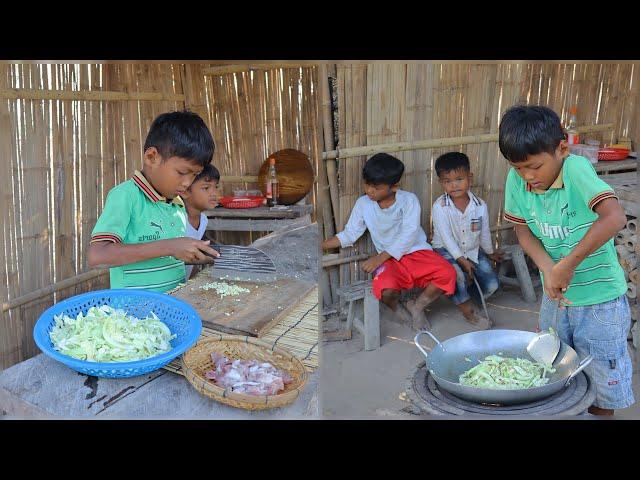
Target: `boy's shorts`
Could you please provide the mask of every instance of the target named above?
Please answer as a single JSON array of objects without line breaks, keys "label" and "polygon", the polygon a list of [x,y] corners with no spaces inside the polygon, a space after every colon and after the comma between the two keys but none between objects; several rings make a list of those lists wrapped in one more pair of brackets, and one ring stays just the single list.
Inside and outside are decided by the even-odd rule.
[{"label": "boy's shorts", "polygon": [[[596,387],[596,399],[593,405],[605,409],[618,409],[630,407],[635,402],[632,387],[632,364],[627,345],[627,337],[631,322],[630,311],[626,295],[623,295],[614,300],[594,305],[561,307],[557,312],[557,329],[560,339],[576,350],[581,360],[590,354],[595,358],[584,370]],[[544,294],[540,311],[539,327],[544,330],[554,326],[554,318],[557,303]]]},{"label": "boy's shorts", "polygon": [[374,273],[372,290],[375,297],[381,300],[382,290],[389,289],[399,290],[415,288],[424,288],[431,283],[443,290],[449,296],[455,291],[456,279],[456,273],[452,266],[439,254],[431,250],[419,250],[403,256],[399,261],[393,258],[386,260]]},{"label": "boy's shorts", "polygon": [[[435,251],[441,255],[452,265],[456,272],[456,287],[455,292],[451,298],[457,306],[473,298],[480,306],[482,301],[476,285],[474,281],[468,282],[466,274],[445,248],[436,248]],[[496,273],[493,268],[489,258],[482,250],[478,250],[478,264],[471,261],[477,267],[474,274],[483,293],[485,299],[494,293],[499,287],[499,281]]]}]

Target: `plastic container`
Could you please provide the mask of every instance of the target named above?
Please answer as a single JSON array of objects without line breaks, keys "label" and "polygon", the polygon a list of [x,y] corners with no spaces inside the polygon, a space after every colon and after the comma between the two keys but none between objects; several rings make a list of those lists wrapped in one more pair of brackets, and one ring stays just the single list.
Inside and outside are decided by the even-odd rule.
[{"label": "plastic container", "polygon": [[599,149],[598,154],[598,160],[603,161],[617,161],[624,160],[628,157],[630,152],[628,149],[618,148],[613,148],[609,147],[607,148]]},{"label": "plastic container", "polygon": [[219,202],[224,208],[237,209],[255,208],[261,206],[264,202],[264,197],[260,196],[246,196],[244,197],[223,197],[219,199]]},{"label": "plastic container", "polygon": [[589,159],[592,164],[598,163],[598,153],[600,149],[598,146],[592,145],[578,144],[573,145],[569,145],[570,152],[573,154],[585,157]]},{"label": "plastic container", "polygon": [[[94,291],[68,298],[55,304],[43,312],[34,326],[33,334],[36,345],[48,356],[85,375],[107,378],[127,378],[146,374],[163,367],[194,345],[199,337],[203,325],[198,314],[188,303],[166,294],[144,290],[122,289]],[[49,334],[54,325],[54,315],[65,314],[74,318],[81,312],[85,315],[91,306],[107,305],[125,310],[128,314],[144,319],[152,310],[172,333],[178,336],[171,341],[172,350],[143,360],[127,362],[100,362],[84,361],[62,354],[54,349]]]}]

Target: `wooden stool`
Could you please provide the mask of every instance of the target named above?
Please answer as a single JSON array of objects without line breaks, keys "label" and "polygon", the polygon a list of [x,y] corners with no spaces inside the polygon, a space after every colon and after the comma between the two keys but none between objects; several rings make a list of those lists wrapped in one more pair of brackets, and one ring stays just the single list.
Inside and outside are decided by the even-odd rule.
[{"label": "wooden stool", "polygon": [[380,325],[379,302],[372,293],[372,280],[356,282],[338,289],[337,292],[342,302],[349,302],[347,318],[347,330],[350,331],[354,327],[364,335],[364,347],[366,351],[374,350],[380,347]]},{"label": "wooden stool", "polygon": [[[535,303],[537,299],[535,292],[534,287],[540,285],[540,278],[532,280],[527,265],[524,252],[518,243],[514,245],[506,245],[501,247],[505,254],[503,260],[500,264],[498,270],[498,280],[504,284],[520,287],[523,297],[526,302]],[[514,266],[516,274],[516,279],[506,275],[508,264],[508,260],[512,262]]]}]

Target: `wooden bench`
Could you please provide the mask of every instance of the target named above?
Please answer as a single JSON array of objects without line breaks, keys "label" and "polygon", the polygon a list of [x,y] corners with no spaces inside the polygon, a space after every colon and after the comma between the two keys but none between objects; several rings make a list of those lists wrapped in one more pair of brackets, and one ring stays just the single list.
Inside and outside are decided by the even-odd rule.
[{"label": "wooden bench", "polygon": [[[374,350],[380,347],[380,321],[379,302],[372,293],[372,280],[357,281],[336,290],[342,305],[348,304],[348,311],[345,332],[351,332],[354,327],[364,335],[365,351]],[[528,269],[524,252],[518,244],[502,246],[504,257],[498,268],[498,278],[504,284],[520,287],[524,299],[528,302],[536,302],[537,298],[533,287],[541,285],[539,278],[532,279]],[[515,278],[506,275],[509,262],[513,263],[516,274]]]},{"label": "wooden bench", "polygon": [[380,325],[379,302],[372,293],[372,280],[356,282],[338,289],[337,292],[341,302],[348,302],[348,309],[346,330],[349,331],[354,327],[364,335],[364,346],[366,351],[374,350],[380,347]]}]

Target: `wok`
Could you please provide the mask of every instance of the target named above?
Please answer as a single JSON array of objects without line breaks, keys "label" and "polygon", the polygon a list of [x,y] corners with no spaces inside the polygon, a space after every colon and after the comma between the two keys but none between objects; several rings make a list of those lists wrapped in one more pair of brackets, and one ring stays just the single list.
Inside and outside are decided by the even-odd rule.
[{"label": "wok", "polygon": [[[522,358],[533,361],[526,349],[529,342],[536,334],[532,332],[515,330],[497,329],[466,333],[441,342],[434,335],[427,331],[421,331],[414,337],[414,342],[425,357],[427,368],[439,387],[460,398],[479,403],[506,405],[532,402],[550,396],[568,386],[574,377],[587,366],[594,358],[590,355],[581,361],[573,348],[562,342],[558,355],[552,366],[556,369],[555,373],[547,375],[550,380],[546,385],[524,389],[515,389],[509,390],[478,388],[459,384],[459,376],[477,364],[487,356],[497,354],[505,357]],[[428,355],[418,341],[419,337],[424,334],[429,335],[437,344]]]}]

